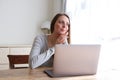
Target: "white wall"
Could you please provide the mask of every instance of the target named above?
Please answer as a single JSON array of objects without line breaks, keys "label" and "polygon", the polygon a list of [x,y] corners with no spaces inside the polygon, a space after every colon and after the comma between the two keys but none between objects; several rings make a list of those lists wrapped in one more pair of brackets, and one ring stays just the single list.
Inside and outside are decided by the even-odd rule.
[{"label": "white wall", "polygon": [[0,0],[0,45],[15,44],[32,44],[34,38],[37,34],[41,33],[40,27],[41,23],[45,21],[45,20],[49,20],[51,17],[53,13],[53,0]]}]

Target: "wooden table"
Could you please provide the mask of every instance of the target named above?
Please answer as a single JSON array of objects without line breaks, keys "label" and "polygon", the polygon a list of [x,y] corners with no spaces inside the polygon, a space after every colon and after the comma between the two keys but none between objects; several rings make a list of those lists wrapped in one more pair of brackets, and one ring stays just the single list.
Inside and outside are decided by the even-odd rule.
[{"label": "wooden table", "polygon": [[32,70],[28,68],[20,69],[16,69],[2,70],[0,72],[0,80],[120,80],[120,70],[111,70],[103,72],[97,73],[96,75],[86,76],[78,76],[70,77],[66,77],[52,78],[46,75],[43,71],[46,69],[50,69],[51,68],[42,67],[44,68],[40,68],[34,69]]}]

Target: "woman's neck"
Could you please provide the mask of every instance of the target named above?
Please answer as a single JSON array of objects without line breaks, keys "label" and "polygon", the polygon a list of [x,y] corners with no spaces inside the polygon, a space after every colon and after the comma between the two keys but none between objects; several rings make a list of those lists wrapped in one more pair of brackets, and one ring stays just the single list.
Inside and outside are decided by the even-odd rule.
[{"label": "woman's neck", "polygon": [[60,36],[59,35],[52,33],[52,34],[48,36],[48,45],[49,47],[53,47],[56,43],[56,39]]}]

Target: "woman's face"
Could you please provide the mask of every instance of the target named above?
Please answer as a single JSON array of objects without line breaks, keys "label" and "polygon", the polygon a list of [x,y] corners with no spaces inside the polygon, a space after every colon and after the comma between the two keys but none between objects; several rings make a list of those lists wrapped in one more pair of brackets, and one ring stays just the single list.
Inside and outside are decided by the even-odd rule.
[{"label": "woman's face", "polygon": [[69,27],[69,20],[66,16],[62,15],[64,16],[60,16],[55,23],[54,28],[54,32],[58,34],[64,34],[68,31]]}]

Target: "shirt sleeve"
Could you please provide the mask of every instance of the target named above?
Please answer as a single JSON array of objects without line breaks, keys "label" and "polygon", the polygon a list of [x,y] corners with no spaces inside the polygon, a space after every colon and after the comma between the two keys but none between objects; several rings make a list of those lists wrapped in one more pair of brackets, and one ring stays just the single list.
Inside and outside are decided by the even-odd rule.
[{"label": "shirt sleeve", "polygon": [[55,50],[54,47],[46,49],[48,48],[44,45],[46,45],[45,42],[45,41],[42,37],[38,36],[40,37],[37,36],[34,41],[30,54],[29,58],[30,56],[29,60],[29,64],[30,68],[33,68],[31,69],[36,68],[40,66],[48,60],[49,60],[54,53]]}]

